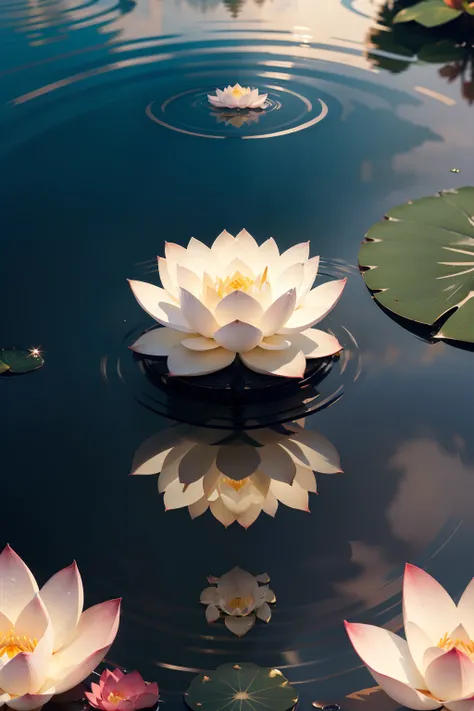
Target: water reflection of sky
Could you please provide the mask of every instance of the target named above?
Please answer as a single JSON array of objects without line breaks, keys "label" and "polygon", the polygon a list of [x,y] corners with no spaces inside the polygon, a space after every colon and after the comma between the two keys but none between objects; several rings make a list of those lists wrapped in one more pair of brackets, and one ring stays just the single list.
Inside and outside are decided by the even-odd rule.
[{"label": "water reflection of sky", "polygon": [[[14,547],[43,577],[77,557],[91,601],[123,594],[125,612],[113,659],[161,682],[167,703],[179,698],[195,670],[240,658],[284,668],[306,705],[317,698],[333,701],[372,684],[344,637],[343,617],[400,627],[400,576],[406,559],[427,567],[456,595],[473,573],[468,562],[474,457],[470,423],[472,354],[443,343],[429,344],[390,319],[373,302],[355,268],[359,244],[367,228],[395,204],[448,187],[472,183],[472,110],[432,66],[416,62],[399,76],[377,69],[363,48],[378,3],[316,0],[222,2],[217,0],[59,1],[30,0],[0,11],[0,152],[4,231],[7,236],[1,267],[4,294],[14,295],[3,308],[4,340],[43,346],[47,365],[34,376],[2,383],[8,420],[1,441],[9,501],[22,501],[20,528],[16,506],[8,506],[3,519]],[[272,234],[283,247],[311,238],[313,254],[323,255],[329,276],[348,274],[347,292],[327,324],[339,335],[349,332],[347,371],[335,370],[345,389],[338,402],[308,418],[305,426],[327,438],[341,454],[343,477],[318,476],[318,495],[312,495],[311,514],[282,507],[274,521],[261,515],[246,532],[233,525],[227,532],[210,516],[191,521],[186,510],[164,513],[154,477],[128,477],[133,455],[143,441],[170,423],[142,406],[138,371],[131,382],[123,365],[127,333],[148,327],[129,294],[126,277],[157,281],[155,255],[162,253],[165,238],[184,242],[192,235],[209,243],[224,227],[235,233],[244,226],[262,241]],[[248,640],[236,640],[206,625],[198,600],[206,575],[227,571],[235,564],[257,573],[266,568],[279,597],[271,624],[255,630]],[[224,126],[230,140],[210,140],[174,132],[149,120],[145,108],[153,101],[158,108],[172,96],[229,83],[235,79],[272,87],[282,105],[264,120],[229,126],[196,103],[178,103],[169,120],[214,132]],[[278,120],[282,131],[309,118],[286,89],[328,106],[328,115],[316,125],[267,140],[235,140]],[[374,692],[364,703],[392,711],[389,701]],[[353,711],[358,699],[344,700],[344,707]]]}]

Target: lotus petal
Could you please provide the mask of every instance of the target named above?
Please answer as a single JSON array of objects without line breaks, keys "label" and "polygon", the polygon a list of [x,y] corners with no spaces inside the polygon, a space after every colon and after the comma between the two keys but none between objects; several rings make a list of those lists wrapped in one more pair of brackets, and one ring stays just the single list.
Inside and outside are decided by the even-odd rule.
[{"label": "lotus petal", "polygon": [[43,706],[54,696],[56,692],[54,687],[38,692],[37,693],[25,694],[7,701],[8,706],[16,711],[34,711],[41,708]]},{"label": "lotus petal", "polygon": [[234,634],[239,637],[243,636],[254,626],[256,617],[252,614],[245,617],[239,617],[225,616],[225,624],[228,629]]},{"label": "lotus petal", "polygon": [[[187,258],[187,253],[184,247],[175,243],[165,242],[165,255],[167,263],[167,267],[169,275],[173,283],[177,286],[177,263],[186,264]],[[179,296],[179,289],[178,294]]]},{"label": "lotus petal", "polygon": [[236,518],[225,506],[221,499],[218,498],[210,503],[210,508],[211,512],[216,519],[227,528],[230,525],[235,522]]},{"label": "lotus petal", "polygon": [[2,581],[1,600],[2,612],[15,622],[19,614],[22,610],[35,595],[38,591],[38,587],[35,579],[29,569],[22,560],[13,550],[8,544],[0,555],[0,580]]},{"label": "lotus petal", "polygon": [[428,710],[437,709],[443,706],[441,702],[402,682],[388,676],[374,672],[370,667],[369,671],[379,686],[393,699],[402,706],[417,710]]},{"label": "lotus petal", "polygon": [[164,496],[164,503],[166,511],[174,509],[186,507],[194,503],[202,498],[204,494],[202,479],[192,483],[188,486],[183,485],[179,480],[173,481],[166,489]]},{"label": "lotus petal", "polygon": [[309,512],[309,500],[308,491],[303,489],[295,482],[291,485],[286,484],[282,482],[272,480],[270,488],[273,495],[283,504],[291,508]]},{"label": "lotus petal", "polygon": [[195,519],[205,513],[209,507],[209,503],[205,496],[203,497],[196,502],[188,506],[188,509],[191,519]]},{"label": "lotus petal", "polygon": [[192,333],[193,330],[185,319],[180,308],[168,293],[163,289],[152,284],[140,281],[129,280],[129,283],[135,297],[139,304],[150,316],[163,325],[182,332],[188,333]]},{"label": "lotus petal", "polygon": [[431,641],[432,645],[436,645],[439,640],[456,628],[459,622],[459,615],[455,605],[450,596],[440,584],[426,572],[408,563],[405,568],[403,587],[403,606],[405,622],[415,622],[427,635]]},{"label": "lotus petal", "polygon": [[185,267],[179,264],[177,266],[177,282],[180,289],[183,289],[191,293],[198,298],[200,298],[202,291],[202,280],[196,273]]},{"label": "lotus petal", "polygon": [[254,108],[255,109],[259,108],[263,108],[267,100],[268,96],[268,94],[262,94],[251,104],[250,108]]},{"label": "lotus petal", "polygon": [[270,582],[270,578],[267,572],[260,574],[255,576],[255,580],[260,583],[267,584]]},{"label": "lotus petal", "polygon": [[284,337],[283,335],[275,334],[276,335],[269,336],[263,339],[259,346],[261,348],[265,350],[285,350],[291,346],[291,341]]},{"label": "lotus petal", "polygon": [[249,233],[246,229],[242,229],[236,236],[236,249],[239,253],[244,254],[246,259],[251,265],[258,261],[259,251],[259,247],[256,241]]},{"label": "lotus petal", "polygon": [[267,623],[270,621],[272,613],[270,608],[268,604],[265,602],[264,604],[259,607],[256,611],[256,617],[261,620]]},{"label": "lotus petal", "polygon": [[430,638],[415,622],[405,621],[405,636],[408,643],[410,653],[419,671],[424,674],[427,664],[431,662],[434,658],[432,651],[437,650],[440,654],[444,654],[444,650],[438,647],[434,647]]},{"label": "lotus petal", "polygon": [[214,333],[219,327],[213,315],[205,305],[193,294],[182,288],[180,291],[180,302],[183,315],[187,322],[191,325],[194,332],[212,339]]},{"label": "lotus petal", "polygon": [[222,327],[214,333],[214,338],[217,344],[234,353],[246,352],[250,351],[258,346],[262,339],[263,335],[262,331],[251,324],[236,320]]},{"label": "lotus petal", "polygon": [[312,288],[318,272],[320,260],[320,256],[315,256],[304,263],[304,276],[302,284],[298,291],[297,304],[298,307],[302,303]]},{"label": "lotus petal", "polygon": [[470,696],[467,698],[458,700],[444,703],[444,708],[448,709],[448,711],[474,711],[474,696]]},{"label": "lotus petal", "polygon": [[207,605],[213,604],[217,604],[219,600],[219,595],[216,587],[212,586],[207,588],[203,590],[200,596],[200,602]]},{"label": "lotus petal", "polygon": [[255,447],[247,444],[236,444],[232,443],[222,447],[219,446],[216,461],[217,469],[225,476],[236,481],[239,481],[248,477],[254,473],[258,468],[260,464],[260,457]]},{"label": "lotus petal", "polygon": [[269,444],[257,449],[260,459],[259,471],[265,474],[272,479],[280,481],[291,485],[296,475],[296,467],[294,462],[289,453],[277,444]]},{"label": "lotus petal", "polygon": [[162,327],[164,328],[155,328],[145,333],[137,339],[131,347],[131,350],[146,356],[168,356],[172,348],[178,344],[183,340],[183,332],[174,330],[170,328]]},{"label": "lotus petal", "polygon": [[417,689],[426,689],[424,680],[413,661],[406,641],[388,630],[371,625],[345,622],[346,631],[355,650],[365,664],[369,667],[370,671],[387,676]]},{"label": "lotus petal", "polygon": [[338,452],[329,440],[321,434],[311,430],[301,429],[290,438],[283,441],[280,445],[288,451],[295,460],[301,464],[308,466],[314,471],[329,474],[342,472],[340,465],[340,460]]},{"label": "lotus petal", "polygon": [[[184,435],[188,428],[182,425],[175,425],[148,438],[139,448],[136,452],[133,460],[131,473],[135,475],[141,475],[158,474],[161,470],[166,457],[171,450],[181,443]],[[188,442],[190,448],[192,446],[192,442]]]},{"label": "lotus petal", "polygon": [[0,611],[0,637],[3,637],[8,634],[10,630],[14,628],[14,624],[12,620],[6,615]]},{"label": "lotus petal", "polygon": [[203,375],[215,372],[231,365],[235,358],[235,353],[226,350],[222,348],[199,352],[190,350],[181,345],[177,345],[171,352],[168,358],[168,367],[170,375],[185,376],[196,376]]},{"label": "lotus petal", "polygon": [[53,651],[55,652],[70,641],[75,631],[82,613],[84,598],[82,580],[77,566],[74,561],[70,566],[61,570],[50,578],[42,588],[40,594],[52,623],[54,632],[54,646]]},{"label": "lotus petal", "polygon": [[219,347],[219,344],[212,338],[208,338],[201,336],[187,338],[182,340],[181,343],[184,347],[194,351],[205,351],[212,350]]},{"label": "lotus petal", "polygon": [[277,298],[266,311],[261,319],[262,330],[265,337],[272,336],[278,331],[284,327],[294,311],[296,300],[296,289],[292,288]]},{"label": "lotus petal", "polygon": [[41,636],[33,652],[20,652],[4,664],[0,669],[0,689],[8,694],[17,696],[29,693],[33,693],[42,687],[46,679],[51,662],[53,645],[53,631],[45,608],[40,598],[36,596],[27,605],[19,618],[18,633],[15,626],[15,632],[23,637],[27,622],[31,623],[29,636],[34,637],[36,633]]},{"label": "lotus petal", "polygon": [[83,612],[76,629],[76,633],[70,644],[64,647],[54,655],[51,672],[51,678],[56,681],[55,685],[57,693],[61,693],[74,687],[91,673],[106,654],[115,638],[118,629],[121,599],[115,599],[94,606]]},{"label": "lotus petal", "polygon": [[271,267],[278,261],[280,255],[278,247],[276,242],[273,238],[269,238],[259,246],[259,255],[258,260],[260,268]]},{"label": "lotus petal", "polygon": [[223,107],[223,104],[221,99],[215,96],[209,95],[207,95],[208,101],[214,106],[219,108]]},{"label": "lotus petal", "polygon": [[272,285],[274,297],[277,298],[285,292],[292,289],[296,289],[296,294],[297,294],[302,285],[305,271],[305,266],[303,262],[299,262],[292,264],[288,267],[279,275],[277,280]]},{"label": "lotus petal", "polygon": [[316,478],[312,470],[308,467],[298,464],[296,466],[296,474],[294,480],[301,488],[312,493],[317,493],[317,487]]},{"label": "lotus petal", "polygon": [[458,614],[463,625],[466,629],[471,639],[474,639],[474,577],[467,586],[458,603]]},{"label": "lotus petal", "polygon": [[158,271],[162,286],[167,293],[178,302],[179,296],[179,290],[176,282],[172,278],[169,272],[168,268],[168,264],[166,258],[158,257]]},{"label": "lotus petal", "polygon": [[205,444],[197,444],[189,450],[179,462],[178,465],[179,479],[181,483],[188,485],[202,478],[212,466],[215,461],[218,449],[217,447],[212,447]]},{"label": "lotus petal", "polygon": [[262,307],[256,299],[243,291],[235,290],[223,298],[217,305],[215,309],[215,318],[221,327],[235,321],[239,320],[253,325],[259,327],[264,312]]},{"label": "lotus petal", "polygon": [[210,623],[214,622],[219,619],[220,615],[219,609],[213,604],[210,604],[207,608],[205,613],[207,622]]},{"label": "lotus petal", "polygon": [[260,514],[262,510],[262,504],[254,503],[247,508],[244,512],[240,513],[237,517],[237,521],[242,527],[246,529],[250,527],[256,520]]},{"label": "lotus petal", "polygon": [[274,517],[278,509],[278,501],[275,495],[270,491],[266,498],[262,504],[262,509],[268,516]]},{"label": "lotus petal", "polygon": [[343,349],[337,338],[330,334],[320,330],[314,329],[308,329],[300,333],[291,335],[291,342],[293,346],[299,348],[304,354],[307,359],[315,358],[324,358],[335,355]]},{"label": "lotus petal", "polygon": [[257,348],[249,352],[240,354],[241,359],[247,367],[256,372],[268,375],[274,375],[283,377],[302,378],[304,374],[306,366],[306,360],[302,352],[292,348],[281,351],[270,351]]},{"label": "lotus petal", "polygon": [[437,698],[443,700],[448,700],[460,698],[474,693],[474,664],[466,655],[455,648],[438,657],[427,666],[425,673],[425,682],[430,692]]},{"label": "lotus petal", "polygon": [[212,245],[211,250],[213,254],[221,263],[225,262],[226,263],[229,261],[226,255],[232,254],[235,247],[235,238],[226,230],[222,231]]},{"label": "lotus petal", "polygon": [[274,281],[282,272],[295,263],[304,263],[308,260],[309,256],[310,243],[308,242],[296,244],[281,254],[277,264],[272,265],[271,274],[272,281]]},{"label": "lotus petal", "polygon": [[287,322],[284,328],[280,329],[280,333],[295,333],[303,331],[313,326],[323,319],[334,307],[341,296],[345,286],[347,279],[345,278],[340,280],[334,280],[318,286],[309,293],[302,303],[300,307],[295,310]]}]

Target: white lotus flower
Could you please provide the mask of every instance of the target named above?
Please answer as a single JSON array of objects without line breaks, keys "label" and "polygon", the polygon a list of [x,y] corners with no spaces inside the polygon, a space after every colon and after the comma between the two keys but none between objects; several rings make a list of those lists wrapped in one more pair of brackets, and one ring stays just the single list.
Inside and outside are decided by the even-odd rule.
[{"label": "white lotus flower", "polygon": [[135,455],[132,474],[140,475],[161,473],[158,479],[158,491],[164,494],[165,510],[187,507],[192,518],[200,516],[208,509],[226,527],[237,521],[244,528],[250,527],[262,512],[274,517],[280,503],[292,508],[309,511],[309,492],[317,493],[315,471],[328,474],[341,472],[338,453],[330,442],[320,434],[303,428],[295,422],[281,432],[270,429],[262,429],[240,438],[236,435],[229,441],[230,432],[179,426],[169,428],[143,443]]},{"label": "white lotus flower", "polygon": [[96,605],[83,612],[83,589],[80,574],[75,563],[55,574],[40,590],[30,570],[21,559],[10,547],[6,546],[0,556],[0,706],[5,704],[16,711],[29,711],[39,709],[55,695],[69,690],[85,679],[105,657],[116,635],[119,622],[120,600],[113,600]]},{"label": "white lotus flower", "polygon": [[408,564],[405,570],[403,586],[403,612],[406,641],[390,631],[370,625],[346,623],[347,632],[355,649],[376,681],[397,703],[412,709],[436,709],[443,706],[451,711],[474,711],[474,579],[470,581],[457,606],[441,585],[423,570]]},{"label": "white lotus flower", "polygon": [[237,83],[232,88],[229,84],[224,90],[216,89],[216,95],[208,95],[208,100],[213,106],[221,108],[252,109],[262,109],[267,99],[268,94],[259,94],[258,89],[252,89],[249,87],[243,87]]},{"label": "white lotus flower", "polygon": [[210,248],[192,237],[187,248],[168,242],[165,247],[166,258],[158,258],[159,273],[164,289],[141,281],[131,281],[130,285],[140,306],[165,328],[148,331],[133,344],[132,350],[147,356],[167,356],[170,375],[197,376],[214,372],[230,365],[238,354],[247,367],[259,373],[288,377],[301,378],[305,371],[307,358],[325,358],[341,351],[341,346],[335,337],[312,327],[324,318],[339,300],[347,279],[329,281],[312,289],[318,270],[319,257],[309,258],[309,243],[297,244],[280,255],[275,240],[269,239],[260,246],[245,229],[235,238],[226,231],[222,232]]},{"label": "white lotus flower", "polygon": [[268,587],[269,578],[267,574],[255,576],[235,566],[235,568],[219,578],[209,577],[207,582],[217,584],[217,586],[208,587],[202,592],[200,602],[207,605],[206,612],[206,618],[209,623],[216,621],[223,612],[225,619],[225,625],[231,632],[240,637],[247,633],[253,626],[257,618],[269,623],[272,614],[268,603],[276,602],[275,594]]}]

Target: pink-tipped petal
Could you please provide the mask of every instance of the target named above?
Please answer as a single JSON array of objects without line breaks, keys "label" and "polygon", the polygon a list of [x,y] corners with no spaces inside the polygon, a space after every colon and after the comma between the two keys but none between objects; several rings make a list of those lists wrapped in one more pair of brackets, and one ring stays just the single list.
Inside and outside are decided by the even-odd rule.
[{"label": "pink-tipped petal", "polygon": [[222,327],[214,333],[214,338],[217,344],[230,351],[236,353],[248,352],[257,347],[261,342],[263,335],[262,331],[258,328],[248,323],[241,321],[234,321]]},{"label": "pink-tipped petal", "polygon": [[15,622],[20,612],[34,596],[38,591],[38,587],[34,577],[29,569],[22,560],[13,550],[8,544],[0,555],[0,579],[2,584],[1,597],[1,608],[3,613],[14,622]]},{"label": "pink-tipped petal", "polygon": [[264,312],[260,303],[252,296],[242,291],[237,290],[230,293],[219,301],[215,309],[215,317],[221,327],[235,321],[239,320],[253,325],[259,327]]},{"label": "pink-tipped petal", "polygon": [[225,231],[221,232],[211,246],[211,250],[213,254],[220,262],[224,262],[228,261],[228,255],[233,255],[233,251],[235,247],[235,239],[227,230],[223,230]]},{"label": "pink-tipped petal", "polygon": [[192,333],[193,330],[185,319],[179,306],[171,296],[163,289],[152,284],[140,281],[133,280],[129,280],[129,284],[138,303],[150,316],[163,325],[173,329],[187,333]]},{"label": "pink-tipped petal", "polygon": [[287,450],[296,461],[305,466],[309,466],[314,471],[327,474],[340,473],[342,470],[338,451],[330,441],[320,433],[307,429],[301,429],[296,432],[289,438],[282,441],[280,446]]},{"label": "pink-tipped petal", "polygon": [[162,257],[158,257],[158,269],[159,275],[163,289],[178,303],[179,293],[178,288],[175,279],[172,278],[168,268],[168,264],[166,259]]},{"label": "pink-tipped petal", "polygon": [[278,501],[287,507],[304,511],[309,511],[309,500],[308,491],[299,486],[298,482],[293,482],[292,486],[282,482],[271,480],[270,491],[278,499]]},{"label": "pink-tipped petal", "polygon": [[385,692],[391,698],[404,707],[421,711],[428,710],[439,709],[443,703],[402,682],[385,675],[377,673],[369,667],[369,671],[376,682]]},{"label": "pink-tipped petal", "polygon": [[66,691],[82,681],[88,676],[107,653],[116,636],[119,624],[120,614],[120,598],[95,605],[82,613],[76,629],[76,633],[71,642],[54,655],[52,664],[51,677],[55,682],[57,693]]},{"label": "pink-tipped petal", "polygon": [[183,332],[174,330],[166,327],[162,327],[148,331],[137,339],[130,348],[137,353],[148,356],[168,356],[172,348],[183,341]]},{"label": "pink-tipped petal", "polygon": [[[131,473],[135,475],[143,475],[158,474],[161,470],[167,455],[177,446],[182,443],[187,430],[186,426],[176,425],[167,428],[152,436],[142,443],[135,453],[131,469]],[[191,442],[188,446],[191,447]]]},{"label": "pink-tipped petal", "polygon": [[306,330],[320,322],[335,306],[342,295],[347,280],[345,278],[340,280],[333,280],[318,286],[309,293],[300,306],[293,313],[280,332],[284,334],[298,333]]},{"label": "pink-tipped petal", "polygon": [[[16,696],[34,693],[41,689],[46,680],[50,668],[53,645],[53,631],[48,619],[46,628],[40,633],[41,637],[33,652],[21,652],[4,664],[0,671],[0,687],[3,691]],[[38,614],[38,620],[30,633],[34,638],[34,629],[40,630],[43,625],[39,620],[47,614],[42,603],[39,598],[35,598],[28,605],[25,619],[32,616],[34,608]],[[18,628],[23,632],[23,625]],[[20,635],[15,627],[15,632]]]},{"label": "pink-tipped petal", "polygon": [[403,606],[405,622],[413,622],[424,631],[429,638],[432,645],[436,645],[444,636],[456,628],[460,621],[459,614],[453,601],[444,588],[430,575],[420,568],[407,564],[405,570],[403,586]]},{"label": "pink-tipped petal", "polygon": [[343,348],[336,337],[323,331],[316,329],[307,329],[301,333],[289,335],[289,337],[293,346],[299,348],[304,354],[307,359],[318,358],[326,358],[334,355],[340,352]]},{"label": "pink-tipped petal", "polygon": [[298,378],[302,378],[304,374],[306,366],[306,360],[302,352],[292,348],[281,351],[267,351],[256,347],[255,349],[247,353],[240,354],[241,359],[248,368],[258,373],[283,377]]},{"label": "pink-tipped petal", "polygon": [[164,503],[166,511],[189,506],[195,503],[203,497],[204,493],[202,479],[185,486],[177,479],[170,484],[166,489],[164,496]]},{"label": "pink-tipped petal", "polygon": [[205,613],[205,616],[208,623],[212,623],[218,620],[220,616],[220,613],[218,607],[214,604],[212,603],[207,606]]},{"label": "pink-tipped petal", "polygon": [[258,259],[259,251],[259,247],[256,241],[246,229],[242,229],[236,236],[236,247],[237,253],[244,255],[246,259],[250,264],[254,264]]},{"label": "pink-tipped petal", "polygon": [[121,695],[128,698],[134,696],[144,693],[146,689],[146,685],[142,677],[137,670],[131,672],[124,675],[118,683],[116,687],[116,692]]},{"label": "pink-tipped petal", "polygon": [[247,509],[237,515],[237,523],[241,525],[245,529],[249,528],[257,519],[260,514],[262,510],[262,503],[254,503],[247,507]]},{"label": "pink-tipped petal", "polygon": [[444,704],[444,708],[448,709],[448,711],[474,711],[474,696],[468,696],[470,697],[449,702]]},{"label": "pink-tipped petal", "polygon": [[202,515],[206,512],[209,507],[209,503],[205,496],[200,499],[192,504],[191,503],[188,507],[189,514],[192,520]]},{"label": "pink-tipped petal", "polygon": [[264,336],[273,336],[278,331],[283,328],[294,311],[296,302],[296,289],[292,288],[279,296],[269,307],[265,312],[261,320],[261,325]]},{"label": "pink-tipped petal", "polygon": [[55,695],[55,688],[50,688],[48,689],[37,693],[25,694],[12,699],[7,702],[7,705],[15,711],[38,711]]},{"label": "pink-tipped petal", "polygon": [[471,639],[474,639],[474,577],[466,588],[458,604],[458,613],[461,622],[467,631]]},{"label": "pink-tipped petal", "polygon": [[433,647],[430,638],[415,622],[405,621],[405,635],[411,655],[417,667],[422,675],[423,675],[428,663],[432,661],[432,657],[427,654],[428,650],[438,650],[440,654],[445,652],[438,647]]},{"label": "pink-tipped petal", "polygon": [[236,354],[219,347],[219,348],[202,352],[189,350],[180,344],[173,349],[168,357],[168,368],[171,375],[182,376],[196,376],[203,375],[215,372],[227,367],[235,360]]},{"label": "pink-tipped petal", "polygon": [[210,502],[210,508],[211,512],[216,519],[223,525],[227,527],[233,523],[236,519],[235,515],[227,509],[220,498]]},{"label": "pink-tipped petal", "polygon": [[355,650],[362,660],[370,670],[397,680],[414,688],[421,689],[425,688],[423,677],[418,670],[413,661],[406,641],[388,630],[371,625],[345,622],[346,631]]},{"label": "pink-tipped petal", "polygon": [[54,643],[53,652],[57,651],[70,641],[75,631],[83,609],[84,598],[82,580],[77,566],[74,561],[69,567],[63,569],[50,578],[40,591],[41,598],[45,605],[53,626],[54,636]]},{"label": "pink-tipped petal", "polygon": [[293,264],[300,262],[301,263],[305,263],[309,257],[310,242],[303,242],[305,243],[300,243],[293,246],[281,254],[277,263],[271,266],[271,275],[272,281],[277,278],[280,274]]},{"label": "pink-tipped petal", "polygon": [[318,272],[320,259],[318,255],[306,261],[305,266],[305,270],[303,282],[300,289],[298,291],[297,306],[299,306],[304,300],[312,288]]},{"label": "pink-tipped petal", "polygon": [[436,658],[427,667],[425,673],[425,680],[427,687],[432,694],[437,698],[448,701],[474,694],[474,665],[467,655],[455,648]]},{"label": "pink-tipped petal", "polygon": [[259,471],[271,478],[291,485],[296,475],[296,467],[294,462],[289,453],[277,444],[269,444],[257,449],[260,460]]}]

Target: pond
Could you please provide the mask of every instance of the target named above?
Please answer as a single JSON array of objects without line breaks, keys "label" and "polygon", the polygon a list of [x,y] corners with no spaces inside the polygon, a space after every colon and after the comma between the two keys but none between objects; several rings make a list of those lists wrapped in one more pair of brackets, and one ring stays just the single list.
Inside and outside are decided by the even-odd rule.
[{"label": "pond", "polygon": [[[37,372],[0,381],[4,420],[1,437],[3,498],[2,546],[9,542],[41,582],[76,559],[84,581],[87,605],[122,596],[122,626],[106,661],[158,681],[165,708],[182,708],[184,693],[196,673],[229,662],[252,662],[281,669],[298,691],[301,708],[338,703],[342,709],[398,707],[380,691],[358,697],[356,692],[376,686],[346,637],[343,620],[377,624],[397,632],[402,625],[401,580],[406,561],[430,571],[456,599],[473,575],[474,441],[472,436],[473,352],[413,332],[378,308],[359,273],[356,256],[367,229],[394,206],[442,190],[474,184],[472,66],[417,60],[418,49],[378,46],[374,36],[383,3],[371,0],[62,0],[0,0],[0,158],[2,249],[2,344],[40,349],[46,364]],[[156,262],[167,241],[185,245],[192,236],[209,245],[224,228],[234,235],[245,227],[260,242],[273,236],[282,250],[309,239],[326,278],[348,278],[344,295],[324,323],[346,349],[306,406],[292,409],[288,418],[271,413],[264,424],[289,418],[330,442],[339,455],[343,473],[316,473],[318,495],[310,493],[310,513],[282,505],[273,519],[263,513],[246,530],[236,522],[226,529],[209,511],[193,520],[185,507],[166,511],[155,476],[129,476],[136,453],[152,435],[179,446],[170,414],[127,348],[152,322],[132,297],[127,278],[159,283]],[[209,626],[199,599],[209,576],[221,576],[237,565],[253,574],[268,573],[277,600],[269,625],[260,622],[242,639],[231,634],[221,621]],[[238,121],[207,105],[206,93],[235,81],[268,92],[269,111]],[[194,429],[202,414],[192,406],[181,416],[191,428],[184,437],[208,442],[208,428]]]}]

